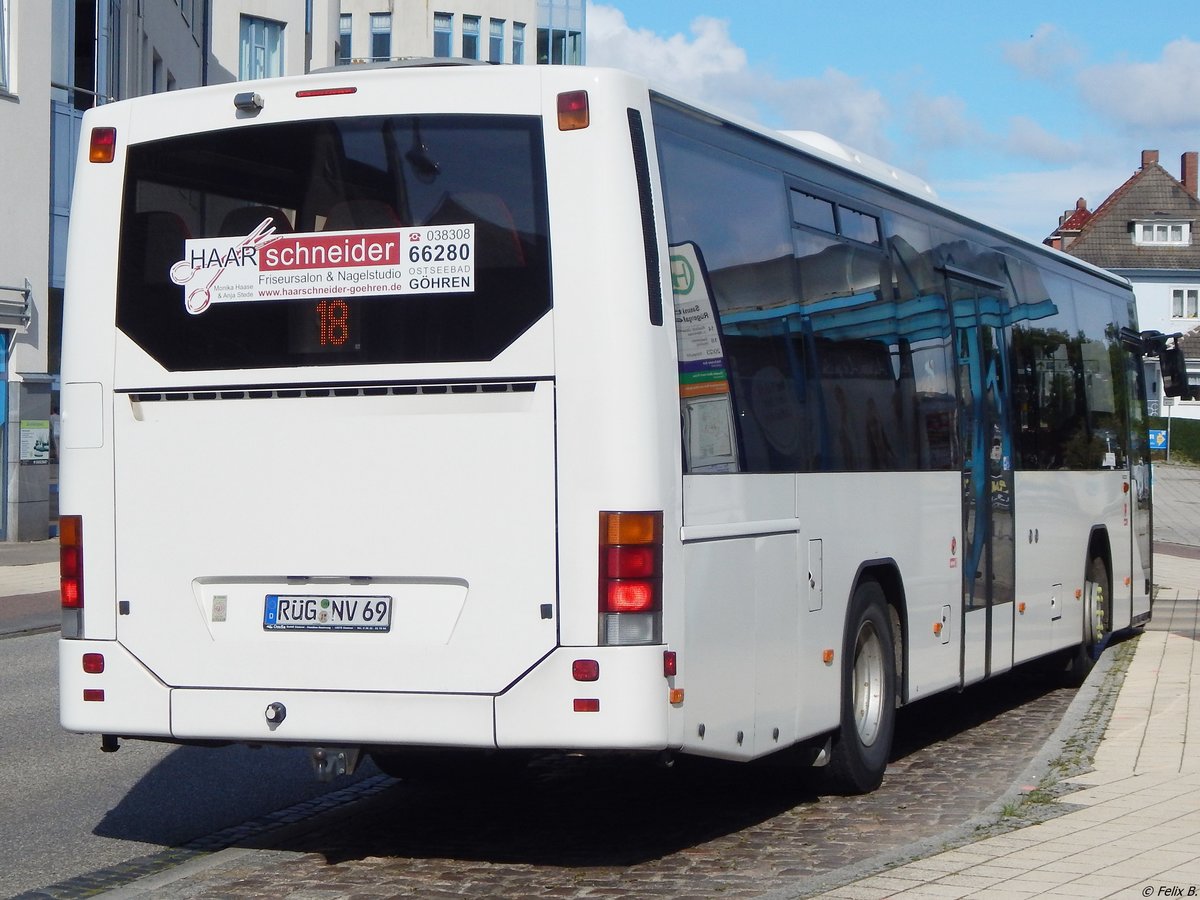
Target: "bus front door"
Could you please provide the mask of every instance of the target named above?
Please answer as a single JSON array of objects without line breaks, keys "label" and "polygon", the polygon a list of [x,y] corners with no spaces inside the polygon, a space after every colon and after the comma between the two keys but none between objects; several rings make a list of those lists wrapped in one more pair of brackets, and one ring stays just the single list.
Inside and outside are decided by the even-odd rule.
[{"label": "bus front door", "polygon": [[1004,327],[1007,296],[1002,286],[952,277],[949,288],[955,322],[962,414],[960,419],[963,466],[963,535],[961,561],[962,572],[963,636],[961,667],[963,686],[1011,668],[1013,657],[1015,561],[1014,533],[1012,443],[1008,396],[1010,380],[1007,368]]}]

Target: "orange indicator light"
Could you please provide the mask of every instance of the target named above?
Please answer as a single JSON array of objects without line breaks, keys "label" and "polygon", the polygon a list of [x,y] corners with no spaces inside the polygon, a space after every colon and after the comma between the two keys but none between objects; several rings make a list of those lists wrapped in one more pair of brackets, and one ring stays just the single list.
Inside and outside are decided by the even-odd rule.
[{"label": "orange indicator light", "polygon": [[822,659],[825,665],[829,666],[833,663],[835,656],[834,650],[832,648],[823,650]]},{"label": "orange indicator light", "polygon": [[684,689],[671,689],[669,692],[669,702],[674,705],[682,704],[684,700]]}]

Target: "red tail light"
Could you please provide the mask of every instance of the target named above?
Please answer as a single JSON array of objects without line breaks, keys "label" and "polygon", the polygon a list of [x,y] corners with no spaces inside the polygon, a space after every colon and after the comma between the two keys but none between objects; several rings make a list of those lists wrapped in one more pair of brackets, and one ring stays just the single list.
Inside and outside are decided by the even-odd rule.
[{"label": "red tail light", "polygon": [[116,139],[116,129],[111,127],[94,127],[91,132],[89,144],[89,161],[93,163],[111,163],[115,159]]},{"label": "red tail light", "polygon": [[60,586],[61,604],[64,609],[82,609],[84,605],[83,566],[82,517],[77,515],[66,515],[59,518],[60,540]]},{"label": "red tail light", "polygon": [[599,609],[601,616],[601,641],[607,644],[642,644],[659,642],[661,633],[663,521],[662,511],[645,512],[601,512],[600,519]]},{"label": "red tail light", "polygon": [[587,90],[560,93],[557,98],[557,109],[559,129],[563,131],[575,130],[587,128],[590,122],[590,115]]}]

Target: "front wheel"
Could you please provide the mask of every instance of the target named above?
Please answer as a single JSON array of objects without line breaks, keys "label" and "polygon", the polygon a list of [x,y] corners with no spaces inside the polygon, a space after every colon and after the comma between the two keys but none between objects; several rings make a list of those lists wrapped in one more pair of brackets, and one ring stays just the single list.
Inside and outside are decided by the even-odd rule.
[{"label": "front wheel", "polygon": [[865,580],[857,587],[852,598],[842,657],[842,688],[840,726],[834,738],[827,776],[833,787],[845,793],[866,793],[874,790],[881,784],[890,753],[895,722],[896,673],[891,619],[882,587],[875,580]]}]

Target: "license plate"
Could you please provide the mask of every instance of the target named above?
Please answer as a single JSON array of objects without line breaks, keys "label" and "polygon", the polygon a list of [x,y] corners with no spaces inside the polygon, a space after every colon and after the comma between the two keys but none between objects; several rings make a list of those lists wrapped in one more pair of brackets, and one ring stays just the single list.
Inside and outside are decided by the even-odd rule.
[{"label": "license plate", "polygon": [[308,631],[351,631],[386,632],[390,630],[392,600],[390,596],[275,595],[274,595],[269,593],[265,599],[263,626],[265,630]]}]

